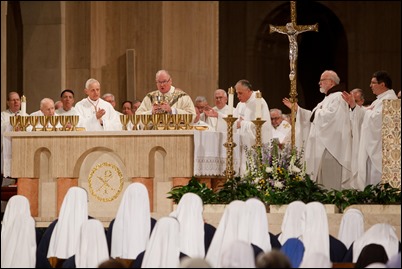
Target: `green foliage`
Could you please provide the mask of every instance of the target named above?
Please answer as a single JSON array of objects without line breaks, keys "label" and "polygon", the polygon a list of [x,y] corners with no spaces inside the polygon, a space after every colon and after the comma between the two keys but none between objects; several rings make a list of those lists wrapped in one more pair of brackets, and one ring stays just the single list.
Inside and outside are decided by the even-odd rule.
[{"label": "green foliage", "polygon": [[222,189],[217,192],[217,203],[227,204],[234,200],[242,200],[244,201],[248,199],[253,197],[258,198],[262,201],[264,201],[263,193],[254,185],[244,181],[241,181],[239,177],[226,181]]},{"label": "green foliage", "polygon": [[244,200],[255,197],[269,205],[283,205],[298,200],[306,203],[316,201],[326,204],[334,204],[342,211],[347,207],[354,204],[401,204],[401,192],[399,188],[393,188],[389,183],[373,185],[369,185],[362,191],[354,189],[347,189],[339,191],[335,190],[327,190],[317,183],[312,181],[306,172],[302,159],[303,153],[289,147],[280,148],[279,144],[273,142],[256,148],[246,149],[246,173],[242,178],[238,177],[227,180],[221,189],[216,192],[207,187],[205,183],[201,183],[193,176],[187,186],[176,186],[171,189],[169,199],[173,199],[176,204],[186,192],[192,192],[198,194],[202,199],[205,204],[227,204],[234,200]]},{"label": "green foliage", "polygon": [[166,197],[169,199],[173,199],[173,201],[177,204],[180,200],[182,196],[186,193],[190,192],[195,193],[202,199],[204,204],[207,204],[216,203],[216,195],[213,191],[213,190],[207,187],[205,183],[201,183],[194,177],[192,177],[187,185],[183,186],[176,186],[171,189],[172,190],[167,193],[171,196]]},{"label": "green foliage", "polygon": [[362,191],[354,189],[347,189],[339,191],[335,190],[327,190],[306,176],[305,180],[295,180],[287,182],[286,187],[281,189],[272,188],[264,192],[260,190],[253,184],[248,181],[243,181],[238,177],[227,181],[219,191],[215,192],[207,187],[205,183],[200,183],[194,176],[186,186],[176,186],[171,189],[169,198],[178,203],[181,198],[185,193],[190,192],[198,194],[202,199],[205,204],[228,204],[234,200],[246,200],[249,198],[257,197],[262,201],[269,205],[283,205],[298,200],[306,203],[316,201],[326,204],[334,204],[339,208],[341,212],[350,205],[357,204],[381,204],[385,205],[394,204],[401,204],[401,192],[398,188],[394,188],[388,183],[383,184],[369,185]]}]

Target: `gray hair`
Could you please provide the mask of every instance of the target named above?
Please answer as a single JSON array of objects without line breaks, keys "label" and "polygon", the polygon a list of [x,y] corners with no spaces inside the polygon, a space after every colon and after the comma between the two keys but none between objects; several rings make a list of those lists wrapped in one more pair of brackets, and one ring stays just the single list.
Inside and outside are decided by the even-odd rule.
[{"label": "gray hair", "polygon": [[217,89],[216,91],[215,89],[215,94],[219,92],[224,94],[224,95],[227,99],[227,92],[225,90],[221,89]]},{"label": "gray hair", "polygon": [[338,84],[340,83],[340,79],[336,72],[332,70],[327,70],[324,72],[327,72],[331,80],[335,82],[335,84],[339,85]]},{"label": "gray hair", "polygon": [[102,97],[102,99],[105,99],[107,97],[112,97],[112,101],[115,101],[115,96],[111,93],[105,93]]},{"label": "gray hair", "polygon": [[160,70],[158,71],[157,72],[155,77],[157,80],[159,76],[163,73],[169,76],[170,79],[171,77],[171,75],[167,72],[169,71],[164,70]]},{"label": "gray hair", "polygon": [[93,78],[91,78],[87,80],[85,84],[85,89],[88,89],[90,85],[94,83],[98,83],[100,85],[99,81]]},{"label": "gray hair", "polygon": [[197,96],[195,100],[195,103],[203,102],[207,102],[207,100],[205,96]]},{"label": "gray hair", "polygon": [[281,116],[282,116],[282,111],[281,110],[276,108],[273,108],[269,110],[271,112],[269,113],[276,112]]}]

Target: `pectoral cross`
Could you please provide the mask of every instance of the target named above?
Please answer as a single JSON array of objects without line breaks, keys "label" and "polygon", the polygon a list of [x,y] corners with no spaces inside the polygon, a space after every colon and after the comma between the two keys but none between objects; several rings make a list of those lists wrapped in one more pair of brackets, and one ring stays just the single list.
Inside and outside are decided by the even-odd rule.
[{"label": "pectoral cross", "polygon": [[297,40],[298,34],[309,31],[314,31],[318,32],[318,24],[310,25],[297,25],[297,21],[296,19],[297,15],[296,8],[296,2],[291,0],[291,21],[284,26],[276,26],[270,25],[270,33],[276,32],[287,35],[289,40],[289,54],[290,68],[289,79],[291,83],[290,94],[290,101],[292,102],[291,117],[292,130],[291,131],[291,139],[292,147],[296,146],[295,145],[295,112],[297,100],[296,77],[297,71],[297,67],[298,45]]}]

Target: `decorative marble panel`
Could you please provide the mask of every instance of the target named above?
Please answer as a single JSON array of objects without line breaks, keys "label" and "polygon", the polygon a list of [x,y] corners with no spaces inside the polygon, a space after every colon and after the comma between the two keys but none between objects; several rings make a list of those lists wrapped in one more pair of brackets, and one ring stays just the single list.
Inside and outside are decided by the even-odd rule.
[{"label": "decorative marble panel", "polygon": [[395,100],[383,100],[383,120],[382,133],[383,145],[382,149],[383,155],[383,165],[382,182],[388,182],[394,187],[401,188],[401,99]]}]

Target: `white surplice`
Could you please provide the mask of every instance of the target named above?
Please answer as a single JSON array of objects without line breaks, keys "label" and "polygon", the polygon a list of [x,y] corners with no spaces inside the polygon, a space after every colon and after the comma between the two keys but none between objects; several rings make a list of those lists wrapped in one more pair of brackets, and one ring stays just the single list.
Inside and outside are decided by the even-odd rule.
[{"label": "white surplice", "polygon": [[[335,188],[340,189],[351,177],[351,163],[352,139],[349,110],[348,104],[341,98],[341,92],[335,92],[328,95],[311,111],[299,107],[297,112],[296,129],[297,140],[296,146],[301,147],[302,144],[305,150],[306,172],[310,175],[312,180],[324,184],[328,188]],[[325,173],[324,169],[330,166],[338,171]],[[315,115],[313,122],[309,122],[313,112]],[[326,162],[332,163],[326,167]],[[324,176],[319,172],[324,170]]]},{"label": "white surplice", "polygon": [[[382,114],[383,100],[392,99],[397,99],[395,92],[391,89],[377,96],[377,99],[367,108],[356,106],[352,113],[352,131],[354,139],[353,150],[353,156],[352,171],[354,178],[354,183],[351,187],[357,188],[363,190],[366,185],[379,183],[381,181],[382,169]],[[368,172],[367,166],[372,170]]]},{"label": "white surplice", "polygon": [[[75,104],[75,109],[79,115],[79,121],[78,126],[84,126],[86,131],[115,131],[122,130],[122,127],[118,113],[116,111],[110,103],[100,98],[96,101],[89,101],[87,97]],[[96,117],[96,110],[100,110],[98,109],[103,109],[107,112],[102,116],[103,126],[101,125],[99,121]]]}]

